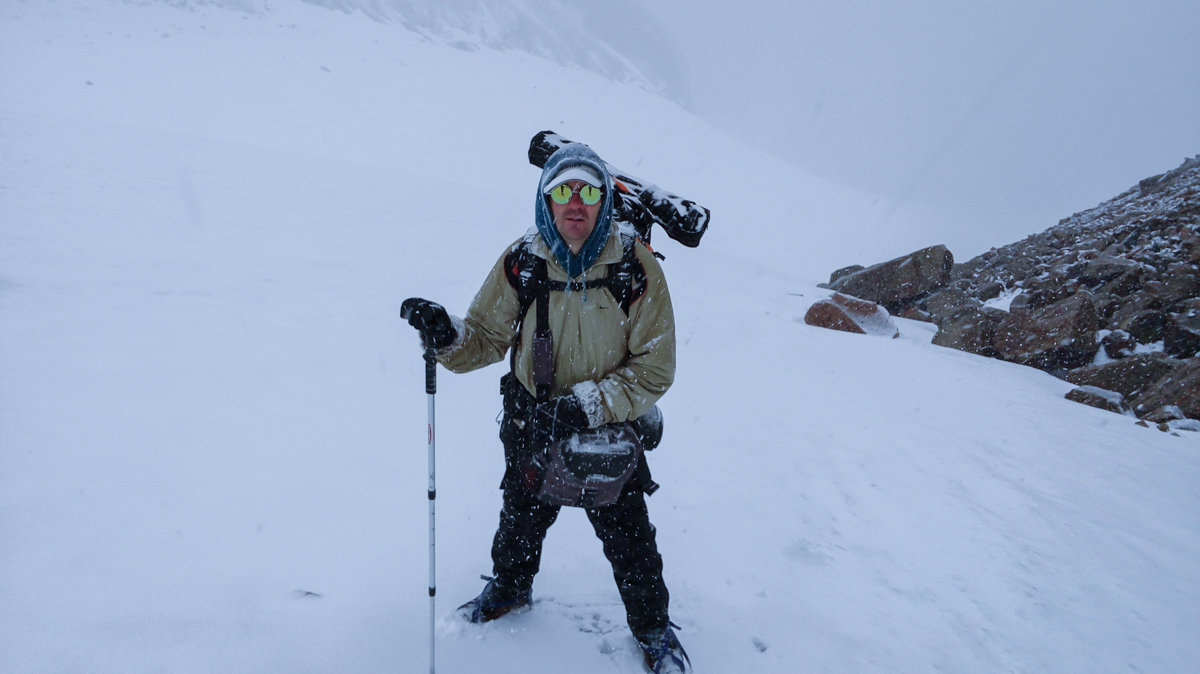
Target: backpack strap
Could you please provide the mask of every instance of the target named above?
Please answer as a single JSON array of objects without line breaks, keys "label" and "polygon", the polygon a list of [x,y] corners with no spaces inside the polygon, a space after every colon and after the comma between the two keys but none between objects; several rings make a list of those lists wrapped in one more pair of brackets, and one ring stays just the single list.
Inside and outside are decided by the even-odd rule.
[{"label": "backpack strap", "polygon": [[613,296],[619,303],[624,313],[628,316],[632,305],[645,294],[648,284],[646,271],[636,253],[636,238],[622,233],[623,254],[620,263],[610,266],[606,284]]},{"label": "backpack strap", "polygon": [[517,347],[520,342],[525,317],[531,305],[537,303],[537,311],[534,340],[534,375],[537,401],[548,401],[553,379],[552,359],[553,355],[553,338],[548,326],[549,296],[550,286],[546,260],[533,254],[527,241],[523,241],[510,251],[505,260],[505,273],[510,286],[517,290],[519,309],[515,342],[510,351],[510,371],[515,373]]},{"label": "backpack strap", "polygon": [[519,308],[518,328],[523,323],[524,317],[538,294],[539,286],[548,281],[545,260],[533,254],[528,240],[524,240],[511,249],[505,259],[505,271],[507,282],[518,292]]},{"label": "backpack strap", "polygon": [[533,360],[532,364],[536,398],[541,402],[549,400],[554,378],[553,351],[553,336],[549,327],[549,299],[550,285],[547,275],[547,262],[542,258],[535,274],[537,295],[534,299],[536,306],[536,321],[533,339]]}]

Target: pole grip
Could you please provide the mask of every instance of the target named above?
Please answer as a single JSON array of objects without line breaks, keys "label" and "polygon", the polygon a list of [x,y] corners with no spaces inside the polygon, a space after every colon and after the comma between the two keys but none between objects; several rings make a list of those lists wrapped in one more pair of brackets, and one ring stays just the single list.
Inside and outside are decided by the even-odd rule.
[{"label": "pole grip", "polygon": [[431,347],[426,349],[424,354],[426,381],[426,393],[431,395],[436,393],[436,361],[435,350]]}]

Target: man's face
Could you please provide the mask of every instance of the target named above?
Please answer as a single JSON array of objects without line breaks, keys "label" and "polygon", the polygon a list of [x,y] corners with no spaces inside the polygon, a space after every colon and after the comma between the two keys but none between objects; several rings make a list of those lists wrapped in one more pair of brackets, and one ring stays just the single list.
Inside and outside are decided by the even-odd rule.
[{"label": "man's face", "polygon": [[574,192],[567,204],[559,204],[550,199],[548,201],[557,230],[574,255],[578,253],[594,229],[603,200],[591,206],[584,204],[578,192],[584,183],[580,181],[571,181],[567,183]]}]

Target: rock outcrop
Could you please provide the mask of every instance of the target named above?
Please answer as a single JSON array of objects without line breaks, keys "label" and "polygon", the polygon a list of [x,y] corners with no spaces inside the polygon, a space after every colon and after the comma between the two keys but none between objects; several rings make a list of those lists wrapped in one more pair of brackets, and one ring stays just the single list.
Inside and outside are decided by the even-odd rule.
[{"label": "rock outcrop", "polygon": [[1055,227],[956,265],[946,246],[936,246],[866,268],[857,265],[837,270],[826,287],[881,304],[894,315],[934,322],[939,327],[933,343],[1036,367],[1085,386],[1114,392],[1123,402],[1089,389],[1071,395],[1106,408],[1127,404],[1141,418],[1179,413],[1195,421],[1200,415],[1200,155],[1169,172],[1145,180],[1116,198],[1060,221]]},{"label": "rock outcrop", "polygon": [[903,307],[905,302],[924,296],[934,289],[943,286],[949,280],[953,267],[953,256],[943,244],[914,252],[905,256],[864,268],[849,267],[834,273],[829,284],[823,285],[835,291],[883,305],[889,312],[896,313]]}]

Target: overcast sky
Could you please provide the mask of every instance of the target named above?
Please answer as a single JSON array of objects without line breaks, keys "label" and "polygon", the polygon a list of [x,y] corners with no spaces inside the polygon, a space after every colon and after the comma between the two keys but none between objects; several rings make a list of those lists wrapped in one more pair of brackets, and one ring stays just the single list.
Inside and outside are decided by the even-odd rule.
[{"label": "overcast sky", "polygon": [[675,92],[702,116],[755,140],[821,175],[884,197],[886,223],[914,230],[914,241],[956,227],[962,259],[1046,228],[1200,152],[1200,2],[1189,0],[1066,2],[1050,0],[875,2],[863,0],[758,0],[750,3],[695,0],[652,0],[645,4],[669,33],[676,53],[662,52],[663,68],[688,79]]}]

